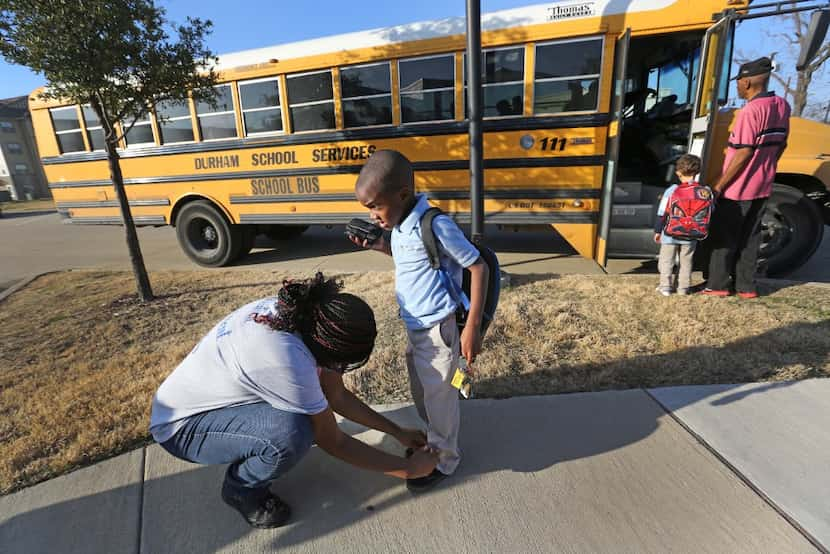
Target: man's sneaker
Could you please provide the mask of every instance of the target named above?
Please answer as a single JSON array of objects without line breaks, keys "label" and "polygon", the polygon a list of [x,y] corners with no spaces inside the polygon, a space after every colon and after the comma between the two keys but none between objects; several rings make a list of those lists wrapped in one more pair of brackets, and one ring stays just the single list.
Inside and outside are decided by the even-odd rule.
[{"label": "man's sneaker", "polygon": [[660,294],[664,296],[669,296],[672,294],[672,290],[670,288],[660,287],[658,286],[655,290]]},{"label": "man's sneaker", "polygon": [[759,297],[757,296],[759,296],[757,292],[738,292],[737,294],[740,298],[745,299],[754,299]]},{"label": "man's sneaker", "polygon": [[706,288],[697,293],[705,296],[720,297],[726,297],[731,295],[731,292],[728,290],[717,290]]},{"label": "man's sneaker", "polygon": [[248,524],[253,527],[262,529],[279,527],[287,523],[291,515],[290,507],[278,497],[270,492],[268,488],[244,490],[232,486],[225,481],[222,488],[222,499],[229,505],[238,510]]},{"label": "man's sneaker", "polygon": [[444,474],[437,469],[435,469],[428,475],[420,478],[410,479],[406,479],[406,485],[408,490],[413,493],[421,493],[430,490],[448,476]]}]

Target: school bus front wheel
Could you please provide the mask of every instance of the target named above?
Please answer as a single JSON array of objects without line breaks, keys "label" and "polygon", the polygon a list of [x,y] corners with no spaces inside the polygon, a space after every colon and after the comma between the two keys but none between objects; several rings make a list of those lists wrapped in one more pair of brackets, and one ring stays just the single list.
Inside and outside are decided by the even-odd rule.
[{"label": "school bus front wheel", "polygon": [[176,220],[176,231],[179,244],[187,256],[197,264],[207,267],[220,267],[228,264],[238,258],[245,242],[242,229],[237,225],[232,224],[212,205],[208,201],[200,200],[188,203],[181,209]]}]

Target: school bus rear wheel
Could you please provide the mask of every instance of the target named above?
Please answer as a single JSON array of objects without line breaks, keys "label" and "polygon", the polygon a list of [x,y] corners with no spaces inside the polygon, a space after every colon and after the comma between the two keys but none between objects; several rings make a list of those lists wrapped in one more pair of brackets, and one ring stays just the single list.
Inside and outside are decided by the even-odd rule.
[{"label": "school bus rear wheel", "polygon": [[781,276],[793,271],[805,263],[817,249],[823,238],[824,224],[821,214],[816,204],[799,190],[793,187],[776,183],[762,219],[762,242],[759,254],[759,262],[769,276]]},{"label": "school bus rear wheel", "polygon": [[179,243],[186,255],[197,264],[207,267],[220,267],[228,264],[239,256],[243,241],[242,232],[239,226],[230,224],[223,214],[218,211],[212,204],[206,201],[195,201],[183,206],[176,220],[176,230]]}]

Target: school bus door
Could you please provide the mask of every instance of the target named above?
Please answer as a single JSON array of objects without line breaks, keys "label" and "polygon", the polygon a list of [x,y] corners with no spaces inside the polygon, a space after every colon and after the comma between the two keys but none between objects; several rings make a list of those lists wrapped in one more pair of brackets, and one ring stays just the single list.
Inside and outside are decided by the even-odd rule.
[{"label": "school bus door", "polygon": [[707,31],[703,39],[697,82],[689,140],[688,152],[701,157],[702,163],[699,183],[711,185],[711,181],[719,175],[723,158],[724,140],[714,140],[719,116],[719,99],[726,96],[725,92],[728,85],[729,67],[734,26],[733,16],[727,15]]},{"label": "school bus door", "polygon": [[617,172],[617,165],[622,132],[625,89],[625,80],[631,33],[630,27],[616,40],[615,53],[613,93],[611,104],[611,120],[609,124],[606,154],[606,164],[601,192],[599,222],[597,234],[597,245],[595,251],[595,260],[603,269],[607,263],[607,249],[613,205],[613,195]]}]

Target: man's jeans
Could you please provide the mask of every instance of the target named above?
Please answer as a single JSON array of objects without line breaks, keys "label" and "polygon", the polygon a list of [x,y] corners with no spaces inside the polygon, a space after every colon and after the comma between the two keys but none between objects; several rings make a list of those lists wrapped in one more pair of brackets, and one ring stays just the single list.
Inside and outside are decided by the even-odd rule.
[{"label": "man's jeans", "polygon": [[310,416],[278,410],[263,402],[209,411],[189,417],[184,425],[173,437],[160,445],[173,456],[192,462],[203,464],[231,464],[226,474],[226,482],[234,488],[261,489],[291,469],[308,451],[313,442],[313,434]]}]

